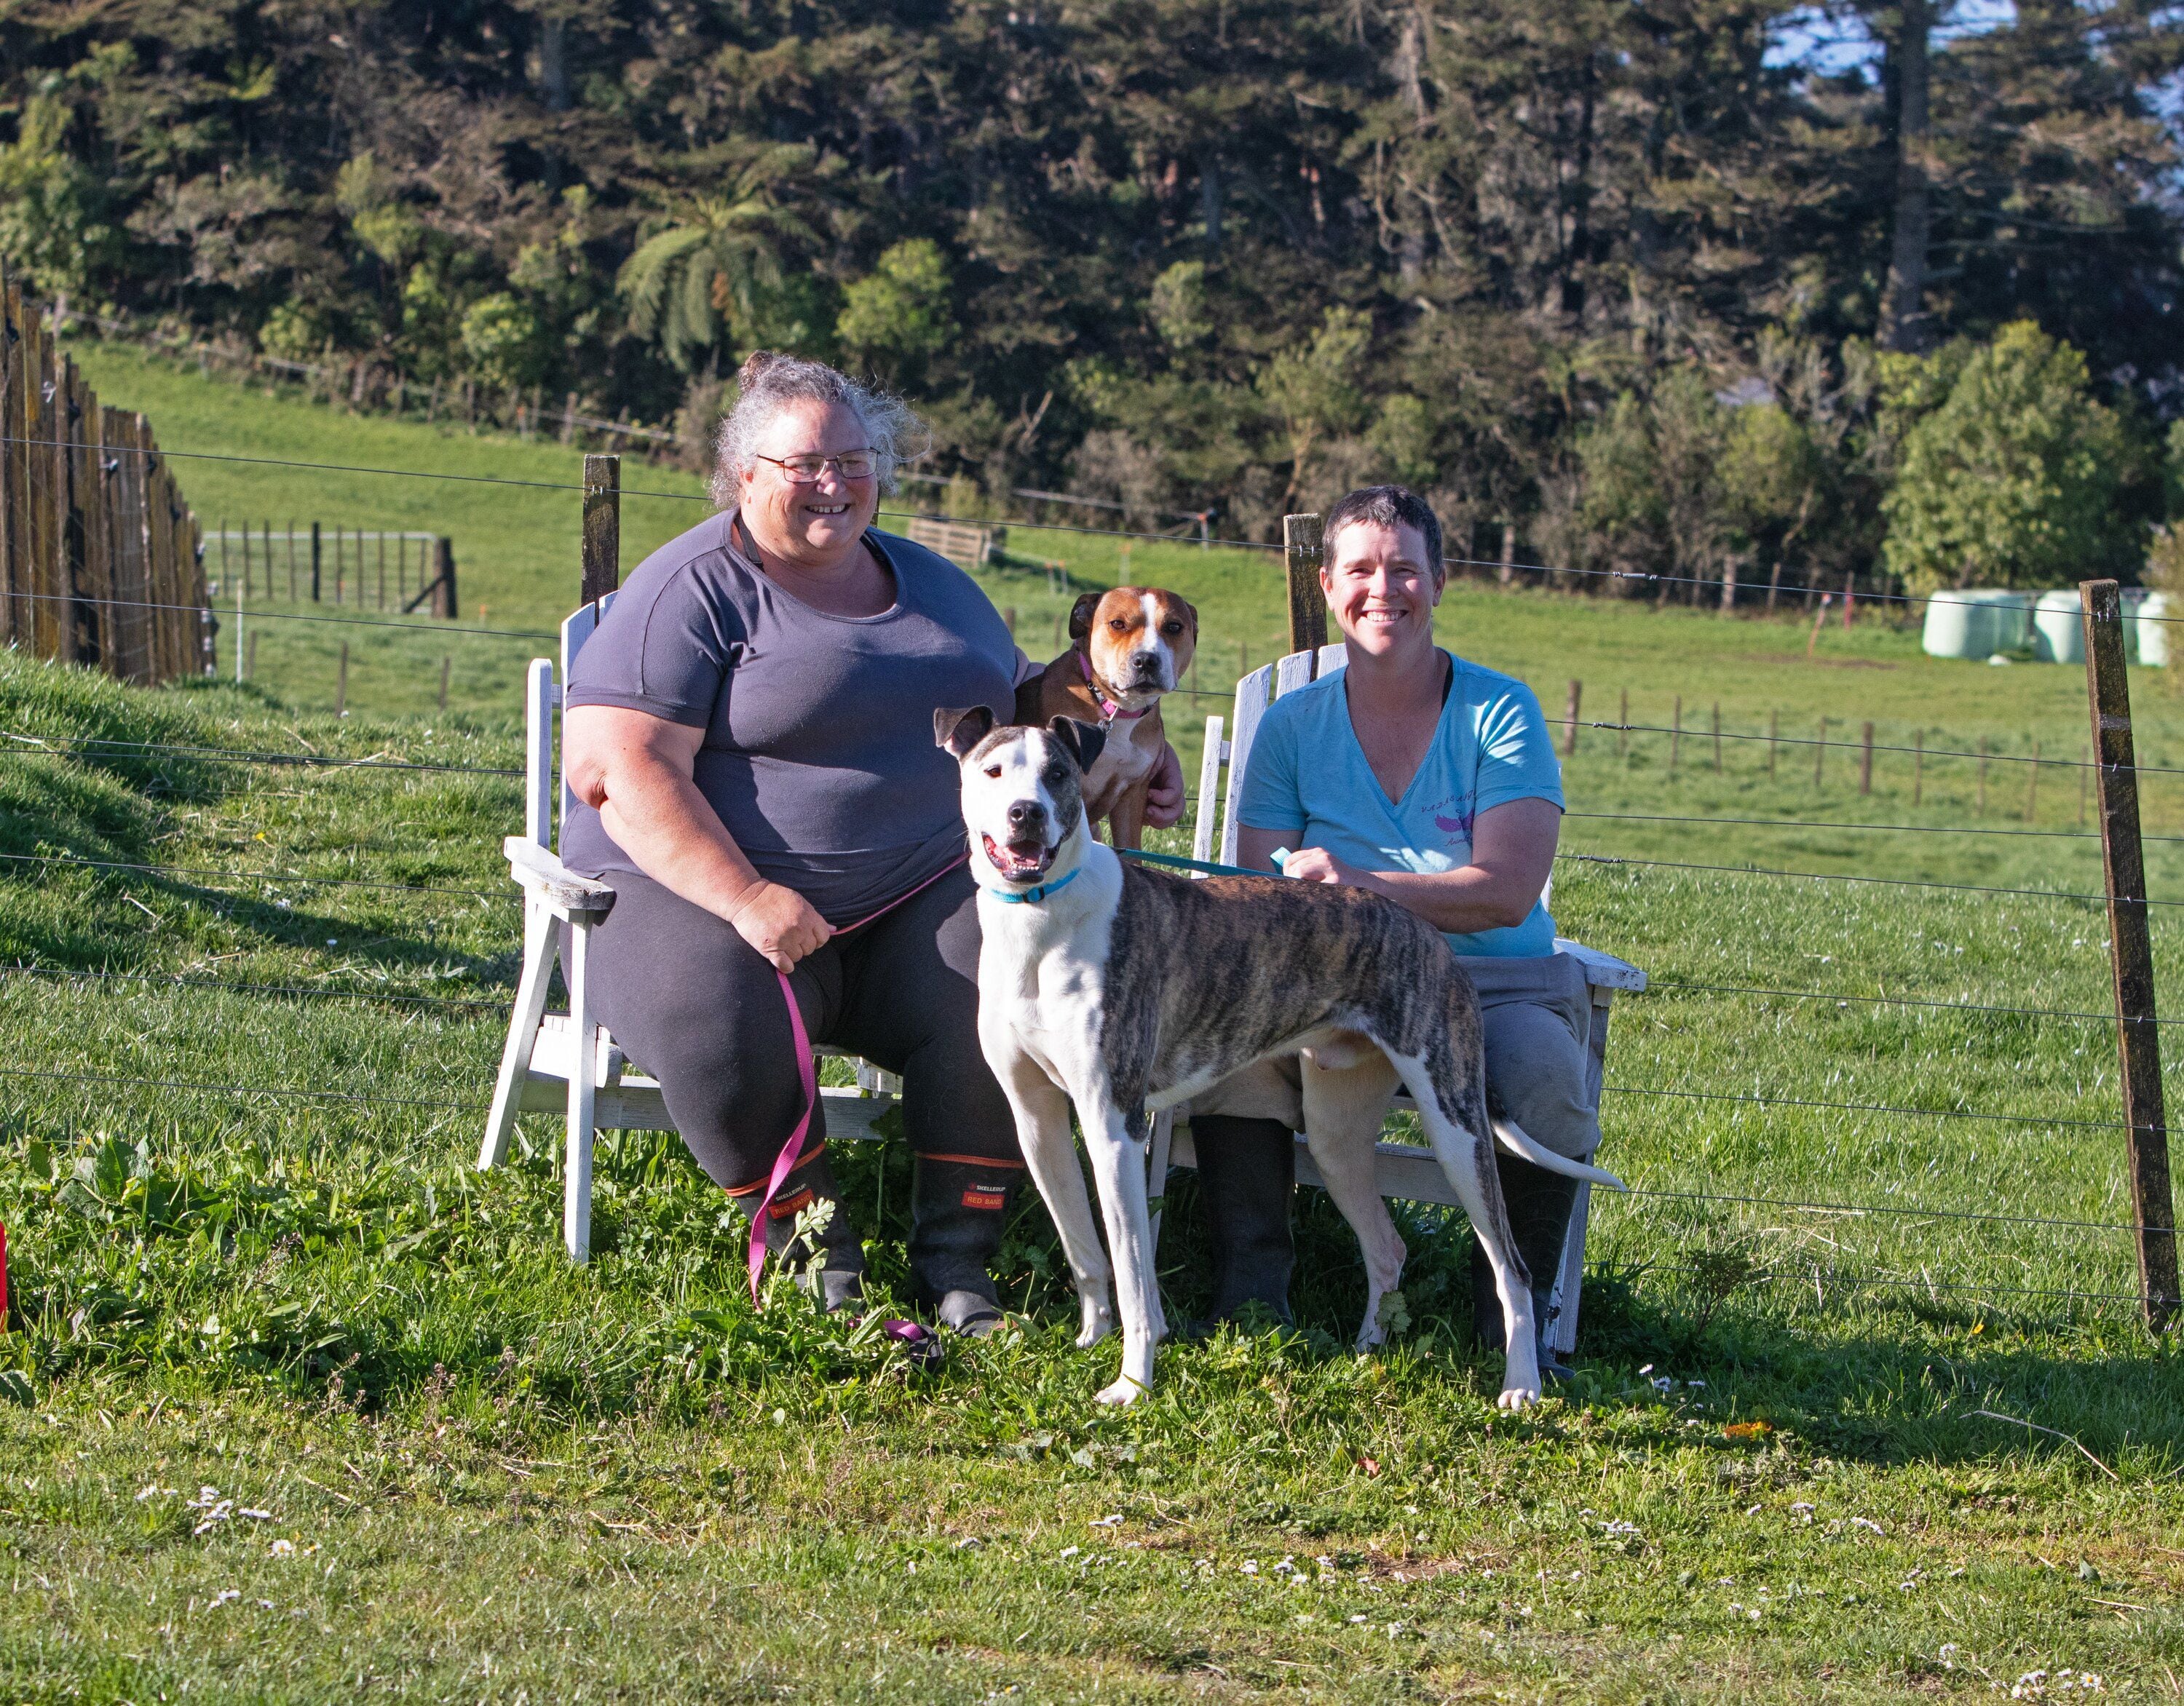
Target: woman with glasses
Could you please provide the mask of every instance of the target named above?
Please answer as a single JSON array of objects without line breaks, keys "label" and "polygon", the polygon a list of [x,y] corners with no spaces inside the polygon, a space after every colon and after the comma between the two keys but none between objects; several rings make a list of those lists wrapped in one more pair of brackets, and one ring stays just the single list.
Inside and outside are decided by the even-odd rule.
[{"label": "woman with glasses", "polygon": [[[629,1055],[655,1075],[684,1142],[708,1175],[755,1212],[805,1108],[797,1040],[780,986],[785,975],[809,1037],[842,1047],[903,1077],[905,1125],[916,1158],[910,1263],[921,1301],[951,1329],[989,1332],[1003,1320],[989,1266],[1022,1165],[1011,1113],[978,1045],[976,888],[964,864],[956,763],[933,742],[933,711],[971,703],[1007,709],[1028,663],[972,577],[939,555],[871,525],[916,420],[906,407],[815,362],[759,353],[744,365],[739,400],[721,428],[712,486],[719,513],[654,553],[635,570],[570,670],[564,766],[577,800],[563,835],[567,864],[612,880],[618,900],[594,938],[591,972],[599,1016]],[[833,1309],[860,1294],[864,1259],[824,1153],[824,1110],[815,1109],[800,1159],[764,1210],[764,1237]],[[1182,811],[1181,772],[1169,754],[1152,820],[1172,824]],[[829,1203],[815,1231],[798,1239],[798,1216]]]}]

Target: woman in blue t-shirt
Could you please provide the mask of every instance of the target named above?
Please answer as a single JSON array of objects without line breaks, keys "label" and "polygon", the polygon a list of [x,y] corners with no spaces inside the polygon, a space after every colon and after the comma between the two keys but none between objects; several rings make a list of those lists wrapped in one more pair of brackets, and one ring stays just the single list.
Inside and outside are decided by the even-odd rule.
[{"label": "woman in blue t-shirt", "polygon": [[[1559,767],[1537,698],[1522,682],[1458,658],[1435,645],[1432,615],[1446,586],[1440,528],[1431,508],[1407,489],[1388,485],[1351,493],[1327,516],[1322,585],[1345,640],[1346,665],[1280,697],[1267,712],[1252,743],[1238,809],[1240,862],[1272,870],[1276,849],[1292,848],[1280,869],[1290,878],[1372,888],[1439,927],[1480,991],[1489,1081],[1515,1121],[1542,1144],[1573,1159],[1588,1156],[1599,1141],[1589,1047],[1590,997],[1581,968],[1554,950],[1555,926],[1544,903],[1563,809]],[[1195,1101],[1191,1121],[1214,1241],[1217,1320],[1256,1303],[1287,1320],[1295,1131],[1302,1127],[1299,1060],[1291,1058],[1253,1068]],[[1504,1154],[1498,1167],[1518,1248],[1530,1273],[1541,1332],[1574,1204],[1575,1182]],[[1500,1347],[1502,1314],[1474,1245],[1475,1322],[1482,1341]]]}]

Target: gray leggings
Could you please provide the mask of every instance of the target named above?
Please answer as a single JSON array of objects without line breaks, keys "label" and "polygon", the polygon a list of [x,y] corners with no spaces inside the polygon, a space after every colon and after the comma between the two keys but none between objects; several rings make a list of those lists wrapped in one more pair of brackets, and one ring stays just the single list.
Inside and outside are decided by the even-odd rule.
[{"label": "gray leggings", "polygon": [[[594,935],[591,966],[598,1014],[627,1054],[660,1081],[666,1106],[691,1153],[716,1183],[734,1191],[765,1180],[804,1106],[793,1035],[774,969],[727,923],[638,874],[614,872],[615,909]],[[980,939],[974,882],[961,867],[873,922],[834,937],[799,964],[789,978],[811,1040],[844,1047],[904,1078],[903,1112],[909,1142],[918,1155],[1022,1164],[1011,1112],[978,1047],[977,975]],[[813,1153],[825,1134],[823,1107],[816,1115],[804,1153]]]}]

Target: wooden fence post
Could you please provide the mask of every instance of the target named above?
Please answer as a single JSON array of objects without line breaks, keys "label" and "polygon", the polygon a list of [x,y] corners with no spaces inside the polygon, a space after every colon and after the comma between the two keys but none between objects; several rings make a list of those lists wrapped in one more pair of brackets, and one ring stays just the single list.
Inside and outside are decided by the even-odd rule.
[{"label": "wooden fence post", "polygon": [[436,574],[432,586],[432,614],[437,620],[457,620],[459,610],[455,561],[451,538],[443,535],[435,540]]},{"label": "wooden fence post", "polygon": [[310,597],[313,603],[320,602],[321,597],[321,527],[319,520],[314,520],[310,524],[309,543]]},{"label": "wooden fence post", "polygon": [[339,645],[334,714],[337,719],[344,715],[348,668],[349,646],[345,639]]},{"label": "wooden fence post", "polygon": [[108,670],[122,679],[142,683],[151,680],[149,591],[145,525],[145,457],[142,453],[143,427],[141,416],[111,408],[103,412],[110,479],[109,517],[114,653]]},{"label": "wooden fence post", "polygon": [[59,365],[59,388],[56,400],[61,447],[56,453],[56,466],[64,497],[56,607],[59,659],[74,661],[86,655],[90,637],[89,611],[81,603],[89,564],[89,538],[98,488],[88,445],[87,421],[92,394],[72,359],[64,358]]},{"label": "wooden fence post", "polygon": [[1326,608],[1318,578],[1323,558],[1322,521],[1318,514],[1298,514],[1284,518],[1284,559],[1287,580],[1290,652],[1308,652],[1313,654],[1306,670],[1307,679],[1317,675],[1317,650],[1326,642]]},{"label": "wooden fence post", "polygon": [[581,602],[592,603],[616,590],[619,581],[620,497],[620,455],[588,453],[584,458],[582,511]]},{"label": "wooden fence post", "polygon": [[2169,1325],[2178,1306],[2178,1272],[2135,759],[2118,582],[2104,579],[2081,583],[2081,608],[2092,741],[2096,755],[2124,1114],[2144,1315],[2149,1327],[2159,1332]]},{"label": "wooden fence post", "polygon": [[1719,701],[1714,701],[1712,709],[1712,735],[1713,768],[1719,775],[1724,771],[1721,717]]},{"label": "wooden fence post", "polygon": [[20,323],[25,449],[27,456],[27,552],[15,589],[18,595],[16,643],[38,658],[53,657],[56,622],[58,504],[54,482],[55,391],[51,349],[36,303],[25,301]]},{"label": "wooden fence post", "polygon": [[1875,725],[1870,720],[1863,724],[1860,791],[1861,797],[1871,794]]},{"label": "wooden fence post", "polygon": [[1779,736],[1779,708],[1770,709],[1769,731],[1768,773],[1771,781],[1776,776]]},{"label": "wooden fence post", "polygon": [[109,436],[110,414],[86,388],[84,404],[87,476],[85,570],[77,590],[88,632],[82,643],[82,657],[111,675],[120,673],[114,565],[119,457]]},{"label": "wooden fence post", "polygon": [[1816,792],[1823,787],[1825,756],[1828,726],[1830,720],[1824,716],[1819,720],[1815,747],[1815,761],[1814,776],[1814,786]]},{"label": "wooden fence post", "polygon": [[1568,686],[1566,720],[1565,755],[1574,754],[1577,748],[1582,687],[1581,681],[1572,679]]},{"label": "wooden fence post", "polygon": [[448,705],[452,659],[450,654],[443,654],[438,691],[438,710],[443,713],[446,711]]},{"label": "wooden fence post", "polygon": [[22,537],[27,514],[27,447],[25,444],[21,324],[24,308],[20,291],[0,267],[0,645],[14,637],[14,592],[22,575]]}]

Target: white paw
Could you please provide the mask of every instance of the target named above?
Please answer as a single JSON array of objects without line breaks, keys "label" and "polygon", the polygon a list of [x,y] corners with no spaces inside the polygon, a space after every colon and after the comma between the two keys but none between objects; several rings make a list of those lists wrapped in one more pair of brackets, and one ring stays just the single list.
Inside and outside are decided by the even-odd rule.
[{"label": "white paw", "polygon": [[1080,1332],[1075,1342],[1078,1348],[1090,1348],[1113,1331],[1114,1321],[1112,1309],[1106,1303],[1087,1301],[1083,1306]]},{"label": "white paw", "polygon": [[1126,1406],[1138,1401],[1149,1389],[1142,1383],[1125,1375],[1097,1393],[1095,1400],[1100,1404],[1109,1406]]},{"label": "white paw", "polygon": [[1370,1352],[1385,1343],[1387,1336],[1379,1321],[1375,1314],[1368,1314],[1359,1331],[1356,1340],[1355,1349],[1361,1353]]},{"label": "white paw", "polygon": [[1503,1411],[1514,1413],[1524,1409],[1540,1398],[1540,1389],[1535,1386],[1511,1386],[1502,1391],[1497,1400],[1497,1408]]}]

